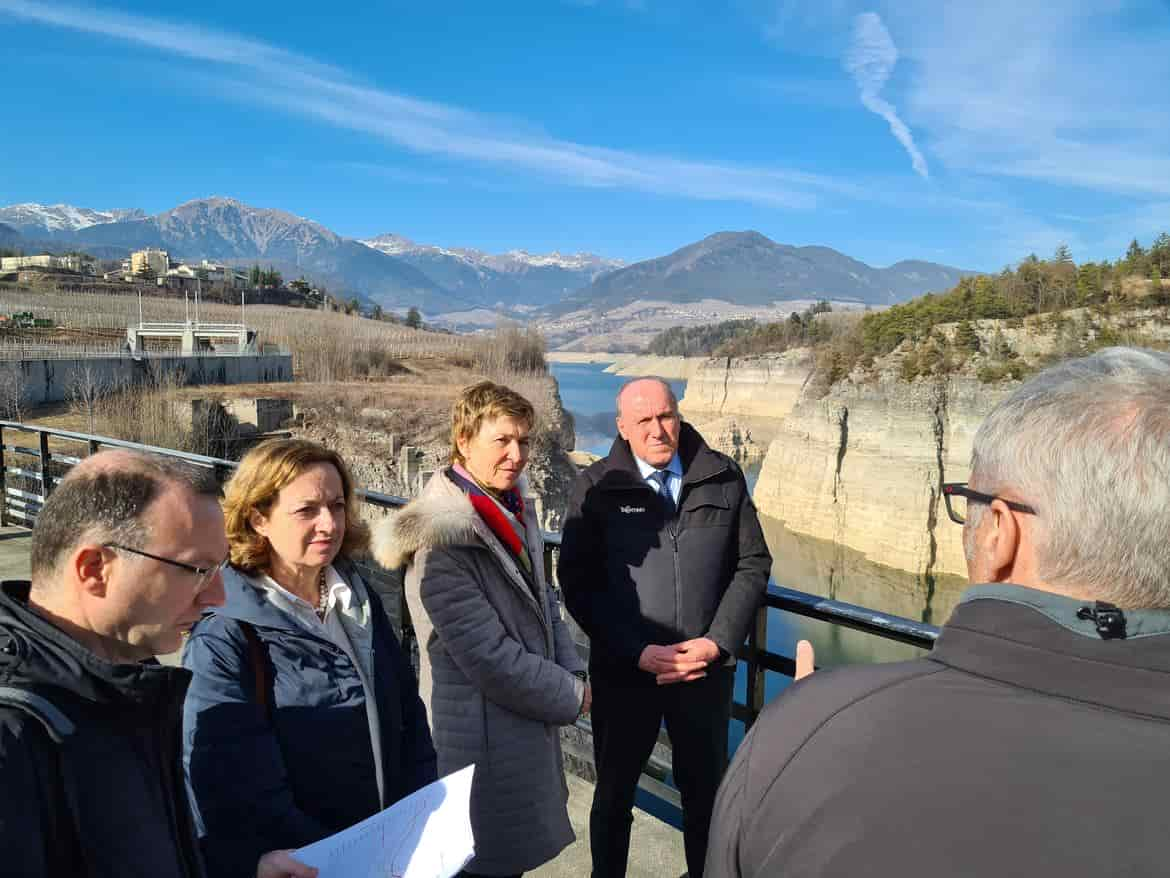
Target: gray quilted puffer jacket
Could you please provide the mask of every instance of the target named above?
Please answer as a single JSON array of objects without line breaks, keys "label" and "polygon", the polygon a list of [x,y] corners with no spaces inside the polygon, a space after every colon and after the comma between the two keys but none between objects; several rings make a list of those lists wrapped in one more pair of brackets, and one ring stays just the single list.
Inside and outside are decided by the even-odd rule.
[{"label": "gray quilted puffer jacket", "polygon": [[525,507],[525,522],[539,598],[524,579],[515,560],[478,515],[461,489],[442,472],[437,472],[414,501],[375,530],[375,553],[380,563],[392,569],[405,566],[406,599],[421,648],[420,693],[429,710],[440,777],[472,763],[476,765],[471,804],[476,854],[466,869],[483,875],[526,872],[553,858],[575,838],[566,811],[567,794],[558,728],[576,720],[585,685],[573,672],[585,670],[558,605],[544,581],[542,537],[530,502]]}]

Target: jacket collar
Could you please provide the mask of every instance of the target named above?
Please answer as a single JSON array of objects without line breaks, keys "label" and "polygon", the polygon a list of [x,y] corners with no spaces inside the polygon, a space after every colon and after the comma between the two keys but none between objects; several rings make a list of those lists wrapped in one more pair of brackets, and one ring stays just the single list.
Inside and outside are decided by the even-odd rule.
[{"label": "jacket collar", "polygon": [[1091,621],[1076,619],[1076,613],[1086,602],[1008,584],[975,587],[966,593],[942,631],[930,660],[990,679],[1056,696],[1121,711],[1170,720],[1170,613],[1159,611],[1126,611],[1128,638],[1101,640]]},{"label": "jacket collar", "polygon": [[[301,627],[301,623],[290,613],[281,608],[267,597],[264,591],[251,583],[248,574],[230,565],[223,573],[226,600],[223,605],[216,607],[207,614],[247,622],[255,626],[273,628]],[[352,584],[355,571],[351,562],[339,556],[331,563],[335,570],[348,583]]]},{"label": "jacket collar", "polygon": [[[703,481],[727,469],[726,459],[708,446],[696,429],[687,422],[680,424],[680,436],[677,458],[681,465],[683,487]],[[612,479],[607,480],[603,477],[609,473],[618,473],[629,476],[638,484],[646,484],[628,442],[619,436],[615,440],[606,458],[600,486],[605,488],[614,487],[628,488],[629,484],[624,479],[619,482]]]},{"label": "jacket collar", "polygon": [[146,707],[154,714],[159,704],[170,704],[183,698],[191,675],[185,669],[161,665],[154,659],[132,663],[111,663],[95,655],[28,605],[30,585],[27,581],[6,581],[0,589],[0,684],[37,691],[51,697],[51,689],[65,690],[86,701],[128,708]]}]

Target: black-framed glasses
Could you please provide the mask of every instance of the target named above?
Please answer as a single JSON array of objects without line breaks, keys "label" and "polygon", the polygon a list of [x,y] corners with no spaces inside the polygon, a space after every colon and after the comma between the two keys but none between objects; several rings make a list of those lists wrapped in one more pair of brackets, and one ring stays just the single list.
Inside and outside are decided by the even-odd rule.
[{"label": "black-framed glasses", "polygon": [[164,557],[138,549],[119,544],[107,543],[102,547],[127,552],[152,559],[187,571],[197,576],[196,591],[202,591],[216,574],[226,569],[230,562],[230,555],[217,564],[211,567],[203,567]]},{"label": "black-framed glasses", "polygon": [[948,514],[951,520],[960,525],[964,524],[967,518],[967,508],[969,504],[976,503],[989,504],[996,500],[1003,502],[1008,508],[1018,512],[1029,514],[1036,514],[1036,510],[1029,505],[973,490],[968,487],[966,482],[943,483],[942,489]]}]

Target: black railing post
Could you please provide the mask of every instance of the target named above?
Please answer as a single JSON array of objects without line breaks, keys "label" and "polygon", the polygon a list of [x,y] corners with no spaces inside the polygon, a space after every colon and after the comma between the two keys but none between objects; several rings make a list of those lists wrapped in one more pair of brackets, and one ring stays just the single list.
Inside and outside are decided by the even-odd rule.
[{"label": "black railing post", "polygon": [[91,456],[97,453],[101,448],[101,443],[96,439],[88,439],[88,455]]},{"label": "black railing post", "polygon": [[53,486],[50,471],[50,463],[51,459],[49,447],[49,432],[42,430],[38,430],[39,468],[41,479],[41,502],[42,506],[47,500],[52,491]]},{"label": "black railing post", "polygon": [[763,708],[766,700],[766,675],[759,661],[760,652],[767,649],[767,632],[768,608],[766,604],[758,608],[748,639],[748,655],[746,672],[746,699],[749,715],[745,722],[745,730],[749,730]]},{"label": "black railing post", "polygon": [[8,525],[7,515],[8,497],[7,490],[7,470],[5,462],[4,445],[4,435],[3,426],[0,426],[0,528]]}]

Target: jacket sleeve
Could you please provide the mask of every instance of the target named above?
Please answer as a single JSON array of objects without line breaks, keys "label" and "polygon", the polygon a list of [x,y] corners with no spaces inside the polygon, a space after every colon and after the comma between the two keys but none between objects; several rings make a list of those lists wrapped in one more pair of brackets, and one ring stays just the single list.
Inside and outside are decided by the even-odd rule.
[{"label": "jacket sleeve", "polygon": [[772,559],[766,544],[755,507],[742,474],[737,468],[738,513],[734,530],[737,551],[735,569],[730,582],[721,600],[707,635],[729,656],[735,656],[744,642],[756,611],[763,602],[772,565]]},{"label": "jacket sleeve", "polygon": [[488,699],[517,714],[534,720],[562,725],[572,723],[578,715],[584,694],[584,683],[555,662],[530,652],[507,632],[496,610],[487,598],[471,553],[478,551],[464,547],[439,547],[417,553],[414,563],[422,566],[419,577],[421,601],[445,649],[462,672]]},{"label": "jacket sleeve", "polygon": [[749,746],[746,740],[741,745],[720,785],[712,814],[704,872],[706,878],[741,878],[743,873],[740,867],[740,835],[743,819],[743,805],[746,794],[745,788],[748,777]]},{"label": "jacket sleeve", "polygon": [[591,497],[594,486],[586,474],[581,474],[574,484],[567,509],[558,564],[558,576],[568,610],[590,639],[593,649],[602,649],[609,656],[622,656],[634,669],[649,642],[638,631],[636,620],[616,611],[606,567],[606,551],[603,526],[594,513]]},{"label": "jacket sleeve", "polygon": [[403,724],[402,757],[403,783],[401,787],[404,795],[408,794],[437,780],[437,756],[433,744],[426,709],[419,695],[418,684],[406,655],[393,632],[388,632],[392,642],[388,647],[399,683],[400,705]]},{"label": "jacket sleeve", "polygon": [[554,645],[557,664],[572,673],[582,672],[586,671],[586,664],[579,654],[569,626],[564,619],[558,590],[549,586],[547,590],[554,637]]},{"label": "jacket sleeve", "polygon": [[235,624],[214,617],[198,625],[185,646],[182,664],[194,674],[183,705],[184,766],[209,875],[238,876],[254,874],[259,856],[269,850],[301,847],[329,835],[327,828],[297,808],[277,739],[258,699],[246,642]]},{"label": "jacket sleeve", "polygon": [[[45,773],[49,744],[42,731],[34,728],[35,722],[23,719],[9,711],[0,710],[0,797],[0,850],[3,854],[3,873],[34,878],[54,878],[50,861],[50,844],[59,845],[66,843],[63,838],[51,839],[48,796],[51,786]],[[43,740],[43,745],[32,739],[34,735]]]}]

